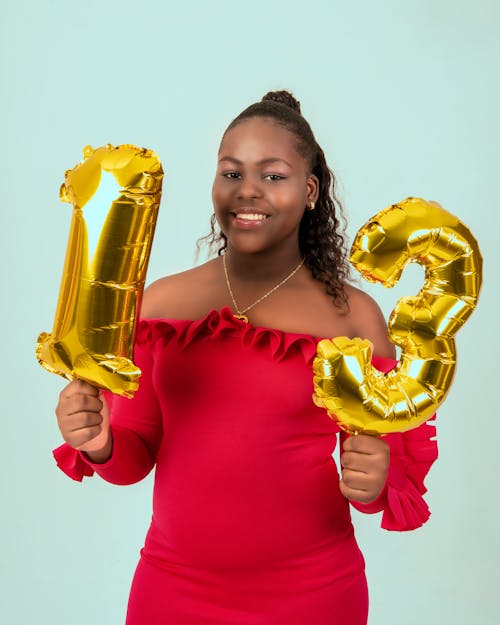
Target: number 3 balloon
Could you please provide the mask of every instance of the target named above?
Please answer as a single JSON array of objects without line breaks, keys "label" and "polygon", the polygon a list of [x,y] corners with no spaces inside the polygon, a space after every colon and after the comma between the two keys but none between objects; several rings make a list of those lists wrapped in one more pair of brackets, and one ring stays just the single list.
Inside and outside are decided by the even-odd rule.
[{"label": "number 3 balloon", "polygon": [[[73,213],[65,264],[53,330],[52,334],[42,333],[38,339],[36,356],[43,368],[71,379],[80,378],[121,395],[131,396],[137,388],[140,371],[131,360],[135,328],[161,195],[163,172],[159,159],[154,152],[130,145],[113,146],[108,145],[97,149],[85,148],[85,161],[67,172],[60,193],[61,200],[73,203]],[[102,210],[86,206],[100,185],[102,172],[110,172],[121,188],[116,199]],[[99,237],[93,254],[89,254],[89,220],[100,225]]]},{"label": "number 3 balloon", "polygon": [[412,429],[429,419],[444,400],[451,385],[456,365],[456,352],[454,336],[474,310],[481,286],[482,259],[476,240],[467,227],[437,203],[414,198],[409,198],[380,212],[358,231],[351,250],[350,261],[365,279],[391,287],[398,281],[407,262],[416,262],[425,267],[425,279],[423,287],[417,296],[400,299],[390,316],[388,328],[390,340],[401,348],[401,357],[396,367],[385,375],[371,366],[372,346],[368,340],[341,338],[320,341],[314,363],[314,400],[317,405],[325,408],[343,430],[353,433],[384,434]]}]

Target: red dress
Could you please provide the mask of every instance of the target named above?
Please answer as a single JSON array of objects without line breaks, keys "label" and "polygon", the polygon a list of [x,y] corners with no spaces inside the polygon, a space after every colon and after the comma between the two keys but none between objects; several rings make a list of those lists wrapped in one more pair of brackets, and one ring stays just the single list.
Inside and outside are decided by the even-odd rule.
[{"label": "red dress", "polygon": [[[312,363],[319,338],[264,328],[256,328],[234,318],[228,307],[197,320],[141,320],[137,334],[135,360],[143,372],[139,389],[133,399],[112,397],[111,425],[114,443],[112,458],[105,464],[94,464],[65,444],[53,452],[61,469],[77,481],[96,472],[107,481],[127,485],[142,479],[156,466],[152,521],[133,581],[126,625],[366,625],[368,602],[363,558],[355,540],[348,503],[339,491],[337,469],[332,456],[339,428],[312,400]],[[369,513],[383,510],[382,527],[403,531],[420,526],[430,516],[423,498],[423,479],[437,455],[434,426],[426,424],[410,432],[386,436],[391,446],[391,462],[386,487],[375,503],[354,506]],[[375,357],[374,365],[383,370],[391,369],[395,362]]]}]

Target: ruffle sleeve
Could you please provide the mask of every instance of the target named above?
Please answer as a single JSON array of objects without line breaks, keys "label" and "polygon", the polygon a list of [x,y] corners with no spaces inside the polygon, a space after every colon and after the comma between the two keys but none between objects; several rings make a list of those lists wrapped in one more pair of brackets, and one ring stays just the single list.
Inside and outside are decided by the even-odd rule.
[{"label": "ruffle sleeve", "polygon": [[66,442],[52,451],[53,455],[59,468],[69,477],[74,480],[81,482],[84,477],[89,477],[93,476],[94,472],[89,463],[84,457],[82,453],[69,446]]},{"label": "ruffle sleeve", "polygon": [[86,454],[75,449],[65,443],[53,450],[53,455],[59,468],[69,477],[76,481],[80,481],[97,473],[105,480],[115,484],[129,484],[142,480],[154,466],[162,435],[162,415],[154,388],[153,379],[153,359],[149,328],[147,322],[141,322],[138,327],[134,349],[134,361],[141,369],[139,388],[131,399],[114,395],[108,391],[103,393],[110,409],[110,426],[113,443],[112,457],[105,463],[93,463]]},{"label": "ruffle sleeve", "polygon": [[[374,513],[382,511],[381,527],[386,530],[399,531],[406,531],[415,529],[423,525],[430,516],[429,508],[423,497],[427,490],[424,484],[424,480],[430,468],[438,456],[437,442],[435,439],[436,429],[433,423],[435,416],[430,419],[431,423],[425,423],[415,429],[402,433],[385,434],[384,439],[390,446],[390,463],[386,482],[382,491],[376,500],[368,504],[351,501],[351,505],[356,509],[365,513]],[[393,368],[396,362],[389,359],[375,357],[373,361],[374,366],[385,372]]]}]

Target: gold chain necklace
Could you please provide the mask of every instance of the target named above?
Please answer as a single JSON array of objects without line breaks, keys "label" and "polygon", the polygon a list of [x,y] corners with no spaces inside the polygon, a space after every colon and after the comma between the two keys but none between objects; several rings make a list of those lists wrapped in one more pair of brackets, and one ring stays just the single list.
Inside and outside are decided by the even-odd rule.
[{"label": "gold chain necklace", "polygon": [[242,310],[240,310],[236,302],[231,286],[228,273],[226,261],[226,256],[224,253],[223,258],[223,264],[227,287],[232,300],[235,311],[234,317],[247,323],[249,322],[248,317],[244,314],[273,293],[283,285],[290,279],[291,279],[304,263],[304,259],[302,259],[298,265],[280,282],[253,303]]}]

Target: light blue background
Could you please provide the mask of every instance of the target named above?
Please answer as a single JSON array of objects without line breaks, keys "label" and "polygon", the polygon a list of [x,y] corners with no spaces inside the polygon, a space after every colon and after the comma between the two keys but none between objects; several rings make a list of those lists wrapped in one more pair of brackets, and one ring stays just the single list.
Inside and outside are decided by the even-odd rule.
[{"label": "light blue background", "polygon": [[[58,190],[65,170],[76,165],[86,144],[133,143],[157,150],[166,169],[165,190],[148,280],[192,266],[195,239],[206,232],[211,209],[210,190],[218,141],[227,123],[244,107],[275,87],[293,90],[339,178],[352,234],[373,214],[410,194],[436,200],[461,218],[477,236],[485,258],[485,285],[479,308],[458,336],[459,366],[454,386],[439,418],[440,457],[428,480],[431,521],[417,532],[398,534],[379,530],[379,518],[355,515],[357,533],[366,557],[371,594],[370,625],[492,625],[498,622],[499,555],[498,420],[498,294],[499,241],[498,193],[500,5],[495,0],[461,1],[443,0],[358,2],[318,1],[197,2],[90,0],[83,2],[3,0],[0,17],[1,73],[1,210],[2,362],[1,580],[0,623],[7,625],[119,625],[123,622],[129,584],[150,516],[151,480],[128,488],[113,487],[97,479],[75,484],[56,469],[49,451],[61,442],[52,411],[64,381],[45,372],[34,362],[34,342],[40,330],[51,331],[72,208],[58,202]],[[409,272],[395,291],[371,288],[387,315],[400,295],[417,292],[422,272]]]}]

